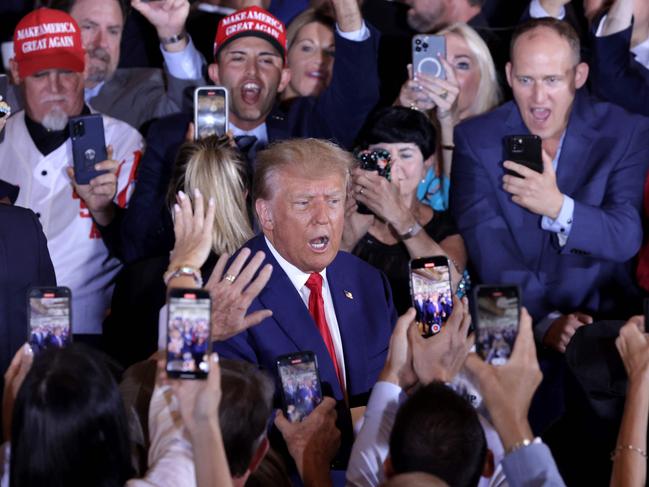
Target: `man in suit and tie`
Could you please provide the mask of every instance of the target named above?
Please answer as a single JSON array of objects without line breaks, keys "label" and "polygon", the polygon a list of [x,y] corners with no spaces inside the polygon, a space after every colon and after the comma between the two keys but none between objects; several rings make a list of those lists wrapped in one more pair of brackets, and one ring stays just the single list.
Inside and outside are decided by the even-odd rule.
[{"label": "man in suit and tie", "polygon": [[[253,362],[273,372],[278,355],[312,350],[317,357],[321,381],[329,384],[335,398],[339,401],[338,424],[343,434],[343,446],[346,436],[351,444],[351,426],[349,408],[364,405],[385,361],[389,340],[396,316],[388,281],[379,271],[352,255],[339,250],[344,220],[344,210],[349,169],[353,163],[353,156],[329,142],[315,139],[296,139],[275,144],[259,154],[253,182],[253,199],[262,233],[245,244],[254,253],[262,249],[273,268],[271,279],[249,308],[249,312],[264,309],[272,309],[273,315],[255,326],[223,342],[216,343],[215,348],[222,356]],[[232,273],[224,278],[233,281],[238,277]]]}]

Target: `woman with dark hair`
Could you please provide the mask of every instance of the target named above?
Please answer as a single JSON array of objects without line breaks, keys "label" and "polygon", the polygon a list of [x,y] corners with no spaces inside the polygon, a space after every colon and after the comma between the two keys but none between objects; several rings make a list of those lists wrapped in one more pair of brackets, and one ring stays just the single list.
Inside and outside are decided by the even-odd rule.
[{"label": "woman with dark hair", "polygon": [[[218,361],[213,354],[207,381],[169,381],[179,404],[182,421],[172,420],[165,389],[156,386],[150,406],[151,445],[149,455],[150,469],[142,479],[134,479],[127,415],[116,383],[108,366],[98,352],[78,344],[61,349],[48,349],[33,359],[28,344],[19,350],[6,374],[5,395],[3,404],[5,424],[11,424],[9,487],[37,486],[60,487],[88,486],[99,487],[136,487],[196,485],[200,487],[215,485],[232,485],[218,422],[218,408],[221,395]],[[192,443],[192,451],[179,451],[174,438],[168,438],[170,429],[182,431],[182,424],[186,428]],[[2,485],[6,485],[7,477],[4,471]],[[12,402],[16,390],[16,400]]]},{"label": "woman with dark hair", "polygon": [[[389,171],[371,171],[356,167],[352,174],[352,193],[348,199],[342,247],[385,272],[391,284],[395,306],[401,315],[411,306],[408,277],[408,264],[410,259],[435,255],[449,257],[453,287],[460,285],[460,291],[465,288],[461,281],[466,262],[466,250],[449,213],[435,210],[417,199],[417,187],[433,163],[436,135],[434,127],[425,115],[417,111],[402,107],[389,107],[376,112],[367,122],[359,137],[359,148],[373,152],[381,157],[389,156]],[[364,204],[373,214],[360,214],[356,203]]]}]

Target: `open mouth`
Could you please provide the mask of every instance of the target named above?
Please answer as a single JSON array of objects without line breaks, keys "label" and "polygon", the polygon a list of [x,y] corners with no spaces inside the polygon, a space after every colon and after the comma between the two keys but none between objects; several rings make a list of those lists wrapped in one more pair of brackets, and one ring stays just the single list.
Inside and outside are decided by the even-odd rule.
[{"label": "open mouth", "polygon": [[551,113],[551,110],[546,108],[532,108],[531,111],[532,116],[535,121],[540,122],[545,122],[549,117]]},{"label": "open mouth", "polygon": [[242,85],[241,90],[241,96],[243,101],[248,104],[255,104],[259,101],[261,90],[260,84],[253,82],[247,82]]},{"label": "open mouth", "polygon": [[326,250],[328,246],[329,241],[329,237],[324,236],[309,240],[309,247],[316,252],[322,252]]},{"label": "open mouth", "polygon": [[306,77],[314,79],[323,80],[326,78],[326,73],[323,71],[317,70],[313,70],[315,71],[309,71],[306,73]]}]

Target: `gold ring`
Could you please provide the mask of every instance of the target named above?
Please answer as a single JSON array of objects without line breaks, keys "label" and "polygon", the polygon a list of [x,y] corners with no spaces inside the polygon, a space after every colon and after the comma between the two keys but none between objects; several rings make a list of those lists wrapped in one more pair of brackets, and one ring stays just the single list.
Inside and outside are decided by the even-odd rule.
[{"label": "gold ring", "polygon": [[441,94],[440,92],[440,96],[442,99],[446,99],[448,95],[448,91],[447,90],[443,90]]},{"label": "gold ring", "polygon": [[236,277],[236,276],[231,274],[227,274],[224,278],[226,280],[230,283],[233,283],[235,281]]},{"label": "gold ring", "polygon": [[359,191],[359,194],[362,195],[365,188],[362,186],[361,187]]}]

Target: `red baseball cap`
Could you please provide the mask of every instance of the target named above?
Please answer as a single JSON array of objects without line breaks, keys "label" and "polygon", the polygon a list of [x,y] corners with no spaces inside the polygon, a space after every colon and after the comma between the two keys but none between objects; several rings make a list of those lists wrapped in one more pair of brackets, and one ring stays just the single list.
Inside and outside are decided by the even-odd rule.
[{"label": "red baseball cap", "polygon": [[39,71],[50,69],[62,69],[77,72],[83,72],[85,65],[85,52],[82,46],[81,36],[79,26],[71,16],[63,11],[46,8],[40,8],[31,12],[22,19],[15,28],[13,40],[15,56],[14,58],[18,65],[19,74],[22,79]]},{"label": "red baseball cap", "polygon": [[214,57],[216,58],[221,49],[234,40],[246,36],[253,36],[261,38],[268,41],[276,48],[284,59],[286,55],[286,29],[283,23],[263,8],[253,6],[235,12],[223,18],[218,24],[214,47]]}]

